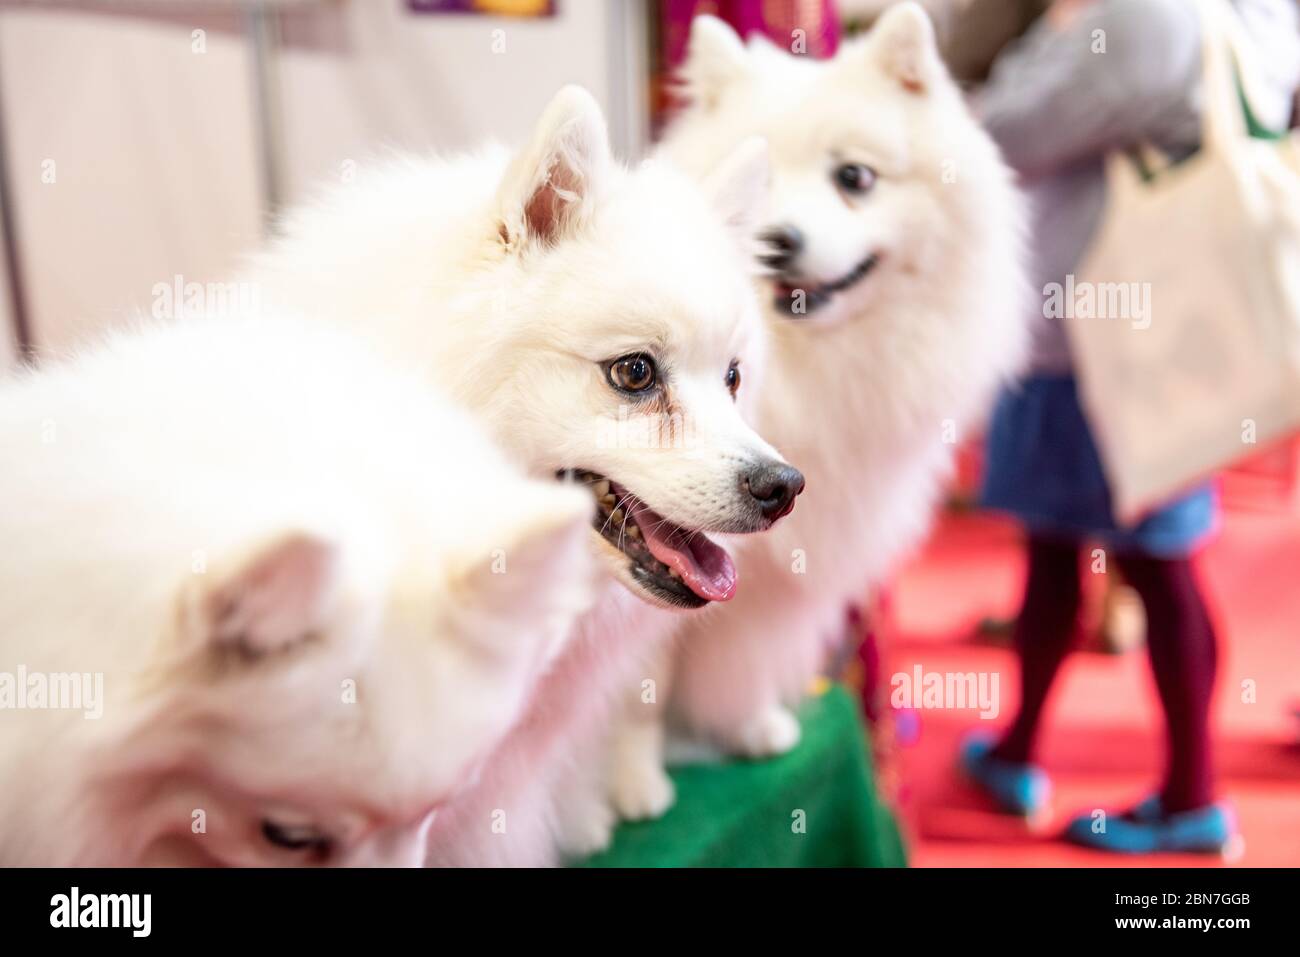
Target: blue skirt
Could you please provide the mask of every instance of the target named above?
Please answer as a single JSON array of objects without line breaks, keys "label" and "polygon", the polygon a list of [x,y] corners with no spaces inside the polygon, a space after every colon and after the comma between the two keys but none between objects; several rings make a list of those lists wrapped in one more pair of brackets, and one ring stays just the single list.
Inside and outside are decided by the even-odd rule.
[{"label": "blue skirt", "polygon": [[1218,501],[1213,483],[1207,483],[1153,511],[1134,527],[1120,527],[1113,517],[1110,492],[1095,444],[1078,400],[1074,377],[1067,375],[1031,377],[1001,393],[990,424],[981,502],[986,507],[1013,514],[1034,533],[1081,539],[1095,539],[1112,548],[1170,558],[1188,556],[1217,526]]}]

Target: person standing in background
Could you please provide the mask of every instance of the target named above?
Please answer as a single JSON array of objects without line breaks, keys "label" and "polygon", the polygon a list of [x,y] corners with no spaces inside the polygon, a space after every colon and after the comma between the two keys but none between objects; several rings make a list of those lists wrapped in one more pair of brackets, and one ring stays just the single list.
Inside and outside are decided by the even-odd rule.
[{"label": "person standing in background", "polygon": [[948,0],[939,7],[943,15],[935,17],[942,57],[955,79],[965,88],[986,81],[996,55],[1010,42],[1021,35],[1049,7],[1049,0]]},{"label": "person standing in background", "polygon": [[[1105,829],[1094,829],[1092,815],[1082,815],[1067,826],[1066,837],[1101,849],[1131,852],[1225,850],[1239,835],[1229,804],[1216,800],[1210,741],[1210,708],[1217,661],[1216,635],[1190,559],[1218,523],[1214,487],[1205,485],[1156,510],[1135,526],[1121,528],[1112,517],[1110,494],[1085,414],[1079,405],[1066,329],[1039,312],[1029,375],[1001,396],[990,427],[983,504],[1015,515],[1028,529],[1029,570],[1013,641],[1021,664],[1021,704],[1016,718],[1003,736],[971,735],[963,745],[961,763],[970,777],[1006,811],[1036,818],[1047,809],[1051,784],[1033,756],[1044,704],[1069,648],[1081,595],[1080,560],[1085,540],[1098,540],[1141,598],[1146,611],[1150,662],[1167,727],[1167,764],[1161,789],[1131,809],[1108,815]],[[1106,198],[1104,163],[1109,153],[1149,142],[1177,161],[1196,151],[1200,133],[1201,26],[1196,8],[1185,0],[1056,0],[1022,38],[1001,53],[977,102],[984,122],[1021,178],[1033,208],[1034,279],[1041,290],[1075,272],[1098,228]],[[1260,89],[1250,105],[1254,119],[1267,128],[1285,129],[1300,76],[1300,15],[1294,0],[1232,0],[1253,42]],[[1213,269],[1214,263],[1195,263],[1188,268]]]}]

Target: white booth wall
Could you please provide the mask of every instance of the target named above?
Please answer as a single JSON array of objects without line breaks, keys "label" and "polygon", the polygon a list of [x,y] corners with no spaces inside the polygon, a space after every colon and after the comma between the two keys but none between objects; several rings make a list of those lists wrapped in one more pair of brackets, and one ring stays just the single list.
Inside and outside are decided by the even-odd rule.
[{"label": "white booth wall", "polygon": [[[159,3],[0,4],[0,95],[20,260],[31,328],[41,354],[58,353],[140,308],[147,310],[156,283],[220,281],[262,236],[264,195],[253,67],[244,13],[233,4],[172,2]],[[634,0],[558,0],[556,16],[537,20],[410,13],[404,0],[287,0],[279,17],[280,41],[272,62],[283,198],[289,200],[384,148],[457,150],[490,138],[519,142],[551,95],[566,82],[590,88],[607,112],[616,150],[635,155],[646,142],[644,6]],[[13,351],[5,334],[0,360]]]}]

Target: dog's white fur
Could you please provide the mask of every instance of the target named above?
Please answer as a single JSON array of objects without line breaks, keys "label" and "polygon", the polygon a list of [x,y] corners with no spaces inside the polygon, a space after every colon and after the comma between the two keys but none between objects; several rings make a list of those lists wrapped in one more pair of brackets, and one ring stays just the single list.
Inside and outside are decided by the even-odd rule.
[{"label": "dog's white fur", "polygon": [[[747,396],[762,365],[764,329],[753,289],[752,234],[768,176],[763,144],[743,141],[718,155],[702,185],[667,163],[625,169],[610,157],[604,121],[589,93],[567,87],[547,107],[528,145],[512,156],[499,147],[454,159],[404,159],[369,170],[288,217],[283,236],[250,270],[264,301],[289,303],[306,313],[367,332],[386,349],[419,363],[482,421],[531,473],[545,477],[567,468],[593,469],[624,485],[664,517],[687,528],[726,533],[756,530],[737,479],[749,463],[781,459],[746,423],[724,382],[730,362],[739,359]],[[650,605],[628,573],[626,560],[593,530],[590,539],[608,572],[602,594],[519,725],[486,768],[474,793],[450,807],[433,828],[431,864],[543,864],[555,861],[557,847],[580,854],[606,844],[614,819],[585,740],[603,728],[620,689],[639,674],[637,657],[676,616]],[[681,440],[645,445],[617,427],[627,403],[606,381],[605,362],[638,351],[657,356]],[[672,419],[662,407],[643,417]],[[391,318],[371,325],[375,312]]]},{"label": "dog's white fur", "polygon": [[[815,312],[795,318],[775,310],[772,280],[759,283],[773,342],[756,425],[806,472],[808,488],[791,518],[762,540],[747,541],[737,557],[742,588],[734,601],[682,624],[675,660],[661,664],[660,691],[671,678],[670,720],[725,750],[754,756],[783,752],[797,743],[800,729],[792,711],[824,660],[826,642],[842,635],[845,608],[885,575],[923,535],[952,459],[954,445],[985,410],[999,382],[1020,365],[1025,348],[1022,203],[995,146],[970,115],[936,54],[930,22],[914,3],[892,6],[864,39],[850,42],[829,62],[792,56],[761,39],[745,45],[727,25],[711,17],[696,18],[684,73],[689,105],[669,130],[662,151],[698,174],[746,136],[766,135],[774,164],[769,224],[795,224],[807,239],[799,270],[813,284],[843,277],[871,251],[881,256],[875,271]],[[639,704],[615,751],[614,797],[623,815],[657,815],[672,798],[659,764],[662,716]],[[879,175],[874,189],[861,198],[845,196],[832,180],[833,170],[842,162],[866,163]]]},{"label": "dog's white fur", "polygon": [[[6,865],[291,864],[420,865],[433,815],[468,781],[514,721],[590,598],[589,495],[523,477],[467,417],[433,392],[424,377],[372,356],[360,339],[292,320],[224,316],[138,329],[40,372],[24,373],[0,387],[0,540],[0,658],[7,673],[103,674],[101,717],[84,718],[82,710],[0,710],[0,862]],[[264,820],[330,840],[330,848],[284,850],[261,834]]]}]

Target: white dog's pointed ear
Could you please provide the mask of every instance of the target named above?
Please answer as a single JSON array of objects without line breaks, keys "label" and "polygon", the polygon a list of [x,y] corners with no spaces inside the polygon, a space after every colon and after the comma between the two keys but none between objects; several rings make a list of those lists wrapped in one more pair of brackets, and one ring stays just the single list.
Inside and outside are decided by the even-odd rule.
[{"label": "white dog's pointed ear", "polygon": [[339,554],[335,545],[305,533],[288,533],[257,550],[229,573],[217,573],[213,584],[206,583],[187,594],[187,618],[192,637],[212,648],[233,650],[251,659],[286,648],[323,628],[335,608],[340,588]]},{"label": "white dog's pointed ear", "polygon": [[734,149],[705,179],[704,186],[715,210],[738,241],[747,247],[752,243],[764,219],[771,177],[768,143],[760,136],[751,136]]},{"label": "white dog's pointed ear", "polygon": [[537,619],[560,612],[570,616],[590,599],[585,571],[590,568],[589,532],[594,511],[594,498],[584,489],[551,483],[531,483],[500,504],[500,509],[481,526],[492,542],[490,551],[449,570],[449,589],[454,605],[472,616],[497,620],[505,619],[537,625]]},{"label": "white dog's pointed ear", "polygon": [[707,14],[696,16],[692,21],[686,59],[679,72],[686,97],[695,105],[706,110],[714,107],[725,89],[735,80],[746,72],[748,67],[748,54],[739,36],[729,25],[719,18]]},{"label": "white dog's pointed ear", "polygon": [[509,164],[498,193],[501,238],[511,250],[519,250],[530,244],[554,245],[578,232],[589,218],[606,182],[612,162],[605,119],[592,95],[580,87],[568,85],[551,100],[535,127],[531,141]]},{"label": "white dog's pointed ear", "polygon": [[766,53],[783,54],[787,52],[764,33],[755,32],[750,34],[746,41],[747,47],[751,50],[760,50]]},{"label": "white dog's pointed ear", "polygon": [[872,27],[866,42],[867,53],[884,71],[905,89],[918,94],[926,93],[943,74],[943,67],[939,55],[933,26],[929,16],[919,4],[909,0],[888,8]]}]

